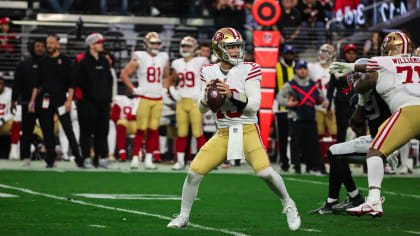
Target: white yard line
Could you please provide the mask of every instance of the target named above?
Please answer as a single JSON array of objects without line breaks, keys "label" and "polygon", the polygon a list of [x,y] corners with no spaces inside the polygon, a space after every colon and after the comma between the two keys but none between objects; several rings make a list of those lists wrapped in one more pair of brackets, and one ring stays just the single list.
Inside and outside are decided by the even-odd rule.
[{"label": "white yard line", "polygon": [[19,197],[19,196],[11,194],[5,193],[0,193],[0,198],[6,198]]},{"label": "white yard line", "polygon": [[[308,183],[315,184],[323,185],[327,185],[330,184],[326,182],[309,180],[299,179],[291,177],[284,177],[285,180],[289,180],[291,181]],[[386,191],[381,191],[382,193],[392,195],[403,197],[407,197],[411,198],[420,199],[420,197],[419,195],[411,194],[407,194],[394,192]],[[360,187],[357,188],[364,191],[368,191],[368,188]]]},{"label": "white yard line", "polygon": [[102,228],[106,228],[106,226],[102,225],[88,225],[91,227]]},{"label": "white yard line", "polygon": [[318,232],[316,233],[322,232],[320,230],[316,229],[307,229],[301,228],[300,230],[306,231],[309,232]]},{"label": "white yard line", "polygon": [[[42,193],[33,191],[29,189],[21,188],[0,184],[0,188],[10,189],[23,192],[29,194],[41,196],[58,200],[69,201],[73,203],[105,209],[112,210],[129,213],[146,216],[149,216],[169,221],[173,219],[173,218],[157,214],[150,213],[132,210],[114,207],[91,203],[85,202],[80,200],[70,199],[63,197],[50,194]],[[197,224],[189,223],[188,226],[210,231],[214,231],[237,236],[248,236],[247,234],[241,233],[219,228],[215,228],[199,225]]]},{"label": "white yard line", "polygon": [[407,233],[420,235],[420,232],[414,231],[403,231]]}]

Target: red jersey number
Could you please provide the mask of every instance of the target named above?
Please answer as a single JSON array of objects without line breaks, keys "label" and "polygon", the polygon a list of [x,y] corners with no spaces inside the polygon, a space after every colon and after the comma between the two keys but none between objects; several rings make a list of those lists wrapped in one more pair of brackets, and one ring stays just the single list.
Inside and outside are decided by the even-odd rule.
[{"label": "red jersey number", "polygon": [[186,74],[180,72],[179,74],[178,72],[179,88],[188,87],[194,87],[195,85],[195,77],[193,72],[189,71],[185,73]]},{"label": "red jersey number", "polygon": [[413,66],[415,67],[409,66],[398,66],[397,68],[396,66],[397,72],[398,73],[402,73],[407,72],[406,75],[406,80],[402,84],[413,83],[413,70],[417,73],[419,80],[418,82],[420,83],[420,66]]},{"label": "red jersey number", "polygon": [[158,68],[152,67],[148,67],[146,71],[147,71],[147,81],[150,83],[160,83],[161,72],[161,68],[159,66]]}]

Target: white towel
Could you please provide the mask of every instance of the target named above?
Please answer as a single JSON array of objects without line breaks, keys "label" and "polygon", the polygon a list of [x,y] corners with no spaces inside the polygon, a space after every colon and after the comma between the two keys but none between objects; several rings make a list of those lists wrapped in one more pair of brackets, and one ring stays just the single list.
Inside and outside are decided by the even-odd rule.
[{"label": "white towel", "polygon": [[229,127],[228,152],[227,150],[227,160],[244,159],[243,148],[243,128],[242,124],[237,124]]}]

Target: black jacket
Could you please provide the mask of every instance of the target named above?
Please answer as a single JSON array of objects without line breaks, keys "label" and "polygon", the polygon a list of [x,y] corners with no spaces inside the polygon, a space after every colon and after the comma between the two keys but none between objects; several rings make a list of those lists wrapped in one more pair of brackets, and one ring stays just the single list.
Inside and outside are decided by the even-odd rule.
[{"label": "black jacket", "polygon": [[30,56],[18,64],[15,71],[13,84],[12,99],[15,102],[19,100],[21,104],[28,104],[31,99],[32,91],[36,84],[36,76],[38,73],[39,66],[38,65],[40,57]]},{"label": "black jacket", "polygon": [[330,81],[328,85],[327,96],[327,97],[329,101],[328,111],[329,109],[330,111],[333,100],[333,98],[335,103],[341,102],[350,103],[350,100],[353,94],[354,93],[352,88],[347,81],[347,76],[336,78],[333,74],[330,78]]},{"label": "black jacket", "polygon": [[74,74],[77,88],[78,86],[82,92],[83,98],[89,100],[93,102],[111,102],[112,98],[112,94],[113,78],[110,70],[110,66],[108,60],[104,56],[100,55],[98,61],[87,51],[84,58],[79,62],[77,66]]}]

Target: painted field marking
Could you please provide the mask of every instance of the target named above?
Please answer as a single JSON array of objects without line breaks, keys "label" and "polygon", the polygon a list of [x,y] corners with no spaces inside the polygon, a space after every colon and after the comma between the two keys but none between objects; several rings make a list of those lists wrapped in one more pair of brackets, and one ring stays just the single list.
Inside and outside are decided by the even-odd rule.
[{"label": "painted field marking", "polygon": [[[112,210],[129,213],[146,216],[149,216],[169,221],[175,219],[173,218],[157,214],[150,213],[133,210],[107,206],[98,204],[90,203],[79,200],[71,199],[50,194],[42,193],[33,191],[29,189],[21,188],[0,184],[0,188],[10,189],[19,191],[30,194],[35,195],[41,196],[58,200],[69,201],[73,203],[105,209]],[[231,235],[240,236],[249,236],[243,233],[227,230],[225,229],[209,227],[191,223],[189,223],[188,226],[200,229],[219,232]]]},{"label": "painted field marking", "polygon": [[307,229],[301,228],[303,229],[299,229],[301,230],[309,232],[319,232],[317,233],[322,232],[320,230],[316,229]]},{"label": "painted field marking", "polygon": [[100,225],[88,225],[91,227],[101,228],[105,228],[108,226]]},{"label": "painted field marking", "polygon": [[[182,200],[182,196],[172,195],[151,194],[106,194],[86,193],[77,193],[75,194],[71,194],[73,195],[81,197],[99,199],[112,199],[131,200]],[[200,198],[196,198],[197,201]]]},{"label": "painted field marking", "polygon": [[407,233],[420,235],[420,232],[414,231],[403,231]]},{"label": "painted field marking", "polygon": [[11,194],[5,193],[0,193],[0,198],[6,198],[19,197],[19,196]]}]

